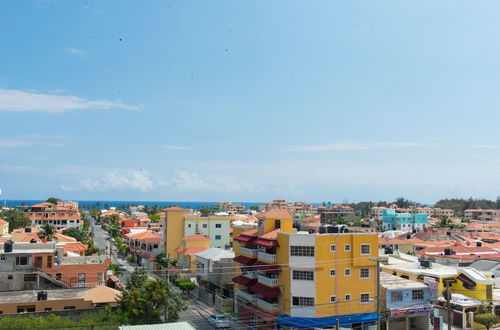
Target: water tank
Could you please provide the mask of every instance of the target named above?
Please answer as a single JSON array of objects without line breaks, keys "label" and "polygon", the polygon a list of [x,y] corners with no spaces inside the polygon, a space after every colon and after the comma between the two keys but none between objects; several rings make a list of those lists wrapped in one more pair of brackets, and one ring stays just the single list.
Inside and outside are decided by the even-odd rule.
[{"label": "water tank", "polygon": [[451,232],[449,231],[447,231],[447,236],[451,236]]},{"label": "water tank", "polygon": [[348,233],[349,231],[348,226],[346,225],[341,225],[339,231],[339,232],[344,233]]},{"label": "water tank", "polygon": [[13,250],[13,244],[15,244],[11,241],[8,241],[4,243],[4,252],[7,253],[12,252]]},{"label": "water tank", "polygon": [[30,240],[30,243],[37,243],[37,240],[33,238]]},{"label": "water tank", "polygon": [[424,268],[431,268],[431,264],[432,265],[430,260],[426,259],[421,259],[419,260],[420,262],[420,266]]},{"label": "water tank", "polygon": [[413,229],[412,232],[413,233],[415,234],[417,231],[416,229]]},{"label": "water tank", "polygon": [[447,255],[452,255],[452,251],[451,248],[445,248],[444,250],[444,254]]},{"label": "water tank", "polygon": [[335,233],[336,226],[328,226],[327,229],[327,233]]},{"label": "water tank", "polygon": [[31,233],[32,231],[31,227],[27,227],[24,229],[25,233]]},{"label": "water tank", "polygon": [[47,300],[48,296],[48,295],[47,291],[39,291],[37,294],[37,299],[38,301],[43,300]]},{"label": "water tank", "polygon": [[388,255],[392,255],[393,253],[393,247],[391,246],[387,246],[386,248],[385,246],[384,254]]},{"label": "water tank", "polygon": [[407,234],[406,237],[406,239],[411,239],[411,234]]},{"label": "water tank", "polygon": [[320,225],[319,229],[319,233],[322,234],[328,233],[331,229],[329,228],[333,227],[331,225],[323,224],[324,225]]},{"label": "water tank", "polygon": [[482,243],[483,242],[479,241],[477,242],[476,243],[477,248],[478,247],[482,247]]}]

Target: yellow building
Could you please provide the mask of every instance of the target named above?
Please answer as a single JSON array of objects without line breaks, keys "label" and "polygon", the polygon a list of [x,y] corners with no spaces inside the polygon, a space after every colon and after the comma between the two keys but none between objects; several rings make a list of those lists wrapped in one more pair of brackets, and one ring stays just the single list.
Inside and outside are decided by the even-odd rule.
[{"label": "yellow building", "polygon": [[182,243],[176,250],[177,254],[177,258],[178,262],[191,270],[191,272],[195,272],[196,266],[192,261],[194,261],[193,256],[197,253],[206,250],[210,248],[210,239],[204,236],[200,235],[191,235],[183,238]]},{"label": "yellow building", "polygon": [[240,320],[252,326],[271,327],[274,322],[293,327],[294,322],[318,327],[335,326],[337,317],[342,325],[371,322],[375,320],[376,274],[376,264],[369,258],[378,256],[378,235],[374,233],[332,233],[310,234],[306,232],[297,232],[293,227],[293,215],[287,210],[271,210],[257,216],[258,220],[257,229],[234,233],[234,249],[236,256],[235,261],[240,264],[237,269],[238,275],[233,280],[237,285],[235,292]]},{"label": "yellow building", "polygon": [[415,261],[405,260],[389,257],[388,264],[381,264],[381,270],[390,274],[414,281],[432,283],[434,292],[434,296],[441,296],[443,291],[446,290],[446,282],[449,283],[451,293],[458,293],[482,301],[491,301],[493,298],[493,291],[494,281],[491,276],[472,268],[464,267],[452,267],[435,263],[430,264],[431,267],[423,267],[419,262]]},{"label": "yellow building", "polygon": [[230,218],[226,216],[210,216],[204,217],[187,215],[186,210],[179,207],[170,207],[165,210],[164,231],[162,236],[164,240],[166,254],[170,257],[177,257],[176,249],[182,244],[182,241],[185,236],[200,235],[207,237],[209,240],[209,247],[215,247],[225,249],[230,248]]}]

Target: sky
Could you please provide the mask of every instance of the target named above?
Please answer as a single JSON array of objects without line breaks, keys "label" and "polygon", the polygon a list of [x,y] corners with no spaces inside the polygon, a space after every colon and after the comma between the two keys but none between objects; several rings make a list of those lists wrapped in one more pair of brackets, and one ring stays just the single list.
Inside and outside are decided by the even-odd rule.
[{"label": "sky", "polygon": [[500,28],[499,1],[244,1],[122,1],[72,1],[37,0],[0,2],[0,199],[42,199],[52,196],[78,200],[265,201],[275,198],[312,202],[331,201],[392,200],[400,196],[427,203],[450,197],[494,198],[500,194]]}]

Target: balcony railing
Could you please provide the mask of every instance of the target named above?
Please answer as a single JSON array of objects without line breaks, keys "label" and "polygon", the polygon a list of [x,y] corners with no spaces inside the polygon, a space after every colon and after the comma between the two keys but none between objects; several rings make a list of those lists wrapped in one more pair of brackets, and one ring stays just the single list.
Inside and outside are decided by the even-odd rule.
[{"label": "balcony railing", "polygon": [[274,303],[269,303],[263,300],[259,299],[257,299],[257,306],[270,312],[279,312],[280,310],[278,304]]},{"label": "balcony railing", "polygon": [[241,253],[247,255],[247,256],[256,257],[257,255],[257,250],[253,249],[252,249],[241,247],[240,250]]},{"label": "balcony railing", "polygon": [[250,302],[255,302],[256,299],[255,295],[250,294],[244,291],[236,289],[235,291],[236,295],[241,297]]},{"label": "balcony railing", "polygon": [[258,258],[266,262],[276,262],[276,254],[270,254],[259,251],[258,254]]},{"label": "balcony railing", "polygon": [[273,287],[278,286],[279,282],[280,281],[276,278],[277,279],[266,277],[267,276],[258,275],[258,282],[268,286],[271,287]]},{"label": "balcony railing", "polygon": [[255,272],[244,272],[246,273],[242,273],[242,275],[248,278],[255,279],[259,278],[258,277],[257,273]]}]

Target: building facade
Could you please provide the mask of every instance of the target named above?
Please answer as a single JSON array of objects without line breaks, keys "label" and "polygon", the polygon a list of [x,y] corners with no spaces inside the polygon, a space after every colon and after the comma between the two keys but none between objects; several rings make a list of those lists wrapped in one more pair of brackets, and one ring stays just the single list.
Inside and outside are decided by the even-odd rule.
[{"label": "building facade", "polygon": [[423,230],[427,228],[428,224],[428,214],[399,213],[398,213],[393,209],[384,209],[382,212],[382,223],[383,229],[388,230],[395,230],[404,231],[408,232],[414,230]]}]

